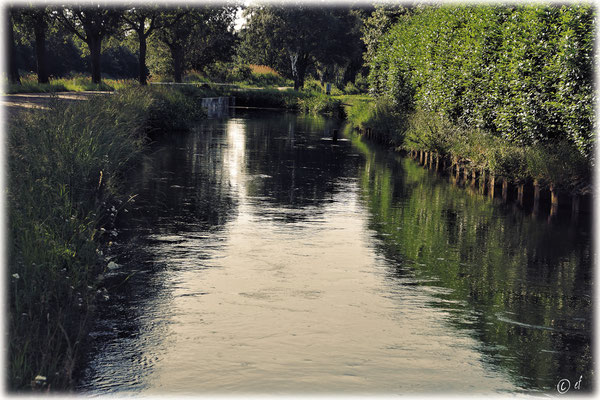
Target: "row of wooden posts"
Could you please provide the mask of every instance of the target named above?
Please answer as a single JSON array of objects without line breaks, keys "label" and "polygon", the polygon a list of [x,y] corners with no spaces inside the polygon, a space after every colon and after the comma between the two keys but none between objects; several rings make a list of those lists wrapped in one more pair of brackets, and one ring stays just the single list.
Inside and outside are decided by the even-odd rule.
[{"label": "row of wooden posts", "polygon": [[[442,157],[437,153],[429,152],[421,150],[413,150],[409,152],[410,157],[416,160],[422,165],[436,171],[449,171],[452,179],[454,183],[458,183],[462,179],[465,185],[469,185],[473,188],[477,187],[480,194],[485,195],[487,190],[487,195],[493,199],[496,194],[496,187],[501,185],[501,198],[504,203],[509,202],[509,187],[516,186],[516,201],[520,207],[524,207],[526,188],[533,198],[533,214],[538,215],[540,206],[540,200],[545,190],[541,187],[540,182],[536,180],[525,182],[518,182],[514,184],[510,182],[504,177],[498,177],[482,168],[469,168],[469,166],[455,159],[453,160],[447,157]],[[559,193],[552,184],[547,188],[550,195],[550,217],[554,216],[558,213],[559,205]],[[571,214],[575,219],[578,215],[580,210],[580,195],[571,195]]]}]

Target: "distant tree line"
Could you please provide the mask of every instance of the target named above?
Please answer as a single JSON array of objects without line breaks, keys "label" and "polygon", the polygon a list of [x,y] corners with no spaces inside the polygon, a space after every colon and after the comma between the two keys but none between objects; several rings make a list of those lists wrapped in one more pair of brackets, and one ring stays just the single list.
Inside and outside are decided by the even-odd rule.
[{"label": "distant tree line", "polygon": [[588,158],[592,156],[594,113],[593,63],[594,31],[594,9],[589,5],[575,5],[479,6],[457,6],[379,7],[365,24],[366,62],[370,70],[369,79],[371,90],[377,95],[391,99],[399,113],[409,114],[418,109],[436,113],[456,124],[477,128],[519,144],[551,143],[566,139]]},{"label": "distant tree line", "polygon": [[19,70],[36,70],[39,83],[47,83],[50,76],[64,76],[71,72],[90,71],[93,83],[101,83],[102,73],[118,78],[137,78],[142,85],[147,83],[149,70],[147,63],[149,57],[161,72],[169,72],[176,82],[181,82],[185,69],[201,69],[212,62],[231,59],[236,41],[233,25],[237,9],[235,5],[179,7],[137,6],[81,6],[29,6],[9,7],[7,14],[8,77],[10,82],[19,83]]},{"label": "distant tree line", "polygon": [[316,76],[322,84],[326,81],[336,83],[340,86],[349,81],[353,81],[356,74],[363,69],[362,53],[365,49],[361,39],[363,20],[368,14],[369,8],[325,7],[308,4],[285,2],[287,3],[272,3],[251,7],[245,10],[246,23],[240,34],[240,45],[238,56],[253,63],[271,66],[283,75],[294,80],[294,89],[303,88],[307,76]]},{"label": "distant tree line", "polygon": [[14,34],[8,38],[10,82],[19,82],[18,70],[37,71],[39,83],[47,83],[49,76],[64,76],[71,72],[90,72],[93,83],[99,83],[103,74],[116,78],[137,78],[142,85],[147,83],[149,71],[162,75],[169,74],[175,82],[181,82],[185,72],[191,70],[203,71],[208,65],[223,62],[239,65],[256,64],[270,66],[286,78],[293,79],[295,89],[302,89],[307,77],[314,77],[322,83],[333,82],[341,86],[350,81],[363,69],[363,44],[361,40],[363,21],[368,15],[370,8],[327,8],[289,2],[284,4],[273,3],[249,7],[244,10],[245,24],[239,32],[233,29],[236,16],[243,6],[233,4],[216,6],[205,5],[183,6],[167,8],[158,6],[131,7],[85,6],[22,6],[9,8],[8,16],[10,31]]}]

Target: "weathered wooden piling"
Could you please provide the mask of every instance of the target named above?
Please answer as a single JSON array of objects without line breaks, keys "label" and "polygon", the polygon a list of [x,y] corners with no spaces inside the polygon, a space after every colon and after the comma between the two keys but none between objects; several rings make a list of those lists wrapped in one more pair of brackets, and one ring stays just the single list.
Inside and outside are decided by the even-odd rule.
[{"label": "weathered wooden piling", "polygon": [[480,194],[484,194],[485,193],[486,179],[486,170],[483,168],[481,168],[481,170],[479,180],[479,190]]},{"label": "weathered wooden piling", "polygon": [[520,182],[517,188],[517,201],[519,205],[519,206],[523,207],[524,188],[524,183],[522,182]]},{"label": "weathered wooden piling", "polygon": [[419,163],[422,164],[423,164],[424,153],[423,150],[419,150]]},{"label": "weathered wooden piling", "polygon": [[437,172],[439,169],[439,155],[436,151],[435,158],[435,171]]},{"label": "weathered wooden piling", "polygon": [[502,181],[502,200],[505,204],[507,202],[508,196],[508,180],[505,178],[503,178]]},{"label": "weathered wooden piling", "polygon": [[571,197],[571,206],[572,204],[571,211],[571,216],[574,220],[578,218],[580,207],[580,196],[574,193]]},{"label": "weathered wooden piling", "polygon": [[495,186],[495,176],[492,174],[489,179],[489,186],[488,195],[489,197],[494,198]]},{"label": "weathered wooden piling", "polygon": [[533,183],[534,190],[533,209],[532,213],[535,217],[539,212],[540,190],[540,185],[538,180],[536,178]]},{"label": "weathered wooden piling", "polygon": [[550,214],[552,215],[556,215],[558,211],[559,200],[557,191],[553,184],[551,184],[549,190],[550,188],[551,198],[551,205]]}]

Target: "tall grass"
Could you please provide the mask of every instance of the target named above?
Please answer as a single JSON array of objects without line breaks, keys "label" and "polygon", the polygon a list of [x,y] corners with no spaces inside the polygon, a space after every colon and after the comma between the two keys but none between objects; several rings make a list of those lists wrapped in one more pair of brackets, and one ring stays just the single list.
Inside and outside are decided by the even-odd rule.
[{"label": "tall grass", "polygon": [[136,81],[131,79],[103,79],[101,84],[94,84],[89,77],[78,75],[68,78],[61,78],[51,79],[49,83],[45,84],[41,84],[37,82],[37,76],[32,74],[21,77],[21,84],[5,84],[5,92],[10,94],[25,93],[40,93],[70,91],[112,91],[138,85]]},{"label": "tall grass", "polygon": [[111,226],[111,221],[127,199],[128,194],[122,185],[122,174],[137,160],[144,148],[148,131],[157,127],[157,121],[189,118],[192,106],[182,93],[166,88],[139,88],[120,91],[113,95],[67,105],[57,102],[49,110],[21,114],[8,122],[8,234],[9,310],[7,319],[9,332],[8,353],[8,381],[10,390],[63,389],[70,387],[96,297],[106,295],[99,275],[108,267],[101,255],[103,247],[116,233]]},{"label": "tall grass", "polygon": [[303,98],[298,98],[298,106],[299,110],[305,113],[316,114],[323,114],[341,118],[345,118],[345,113],[342,101],[320,93],[313,93]]},{"label": "tall grass", "polygon": [[351,102],[351,106],[347,109],[348,118],[352,125],[362,131],[372,130],[374,136],[380,142],[394,146],[399,146],[403,144],[407,121],[405,115],[400,115],[394,111],[393,105],[388,101],[384,99],[370,100],[364,100],[360,97],[356,95],[357,99],[351,100],[345,100]]}]

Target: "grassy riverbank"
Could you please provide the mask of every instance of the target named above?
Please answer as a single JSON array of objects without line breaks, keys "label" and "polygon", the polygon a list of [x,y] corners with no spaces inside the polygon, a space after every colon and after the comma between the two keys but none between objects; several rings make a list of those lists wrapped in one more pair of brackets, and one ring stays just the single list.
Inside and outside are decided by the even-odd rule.
[{"label": "grassy riverbank", "polygon": [[138,159],[147,140],[148,132],[159,129],[183,129],[190,120],[204,116],[195,100],[176,89],[160,88],[135,88],[120,91],[113,95],[67,105],[56,102],[50,110],[25,113],[10,121],[7,128],[8,140],[8,270],[9,311],[7,321],[10,337],[8,344],[8,385],[10,390],[49,389],[68,389],[85,339],[86,330],[96,301],[110,295],[103,286],[101,274],[112,266],[103,256],[103,251],[119,234],[110,226],[116,214],[127,207],[128,193],[120,177]]},{"label": "grassy riverbank", "polygon": [[398,113],[390,102],[384,99],[358,100],[347,111],[349,121],[353,127],[369,135],[372,139],[405,151],[422,151],[434,154],[441,159],[446,158],[448,167],[457,165],[470,171],[484,172],[517,184],[529,181],[537,181],[541,187],[551,187],[555,190],[571,194],[582,194],[589,193],[592,179],[592,166],[587,158],[580,153],[574,144],[567,140],[535,143],[531,145],[519,144],[479,129],[453,124],[447,119],[436,113],[417,110],[407,114]]}]

